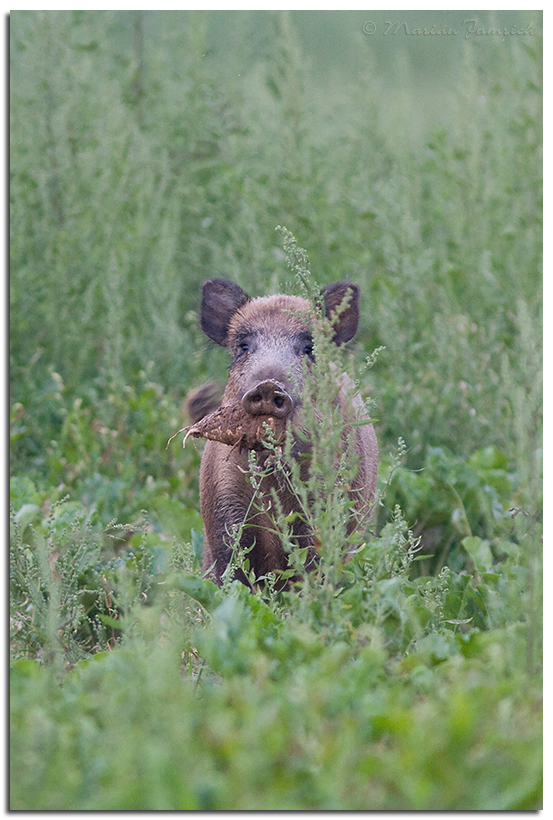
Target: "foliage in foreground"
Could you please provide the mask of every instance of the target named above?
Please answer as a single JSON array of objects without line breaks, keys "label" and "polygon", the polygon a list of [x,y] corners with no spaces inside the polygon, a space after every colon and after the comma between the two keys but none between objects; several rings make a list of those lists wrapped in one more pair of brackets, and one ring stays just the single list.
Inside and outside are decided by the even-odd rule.
[{"label": "foliage in foreground", "polygon": [[[541,643],[540,38],[487,51],[487,43],[466,42],[448,128],[425,133],[422,146],[410,142],[409,123],[378,90],[379,79],[362,47],[362,72],[321,105],[320,90],[303,72],[301,50],[287,14],[276,14],[273,44],[255,66],[220,73],[206,57],[206,19],[201,13],[160,19],[156,42],[140,53],[140,15],[135,20],[134,51],[122,19],[105,12],[17,12],[12,16],[11,299],[12,314],[11,809],[536,809],[541,793]],[[315,584],[308,576],[300,591],[249,593],[229,580],[221,591],[200,578],[201,520],[198,516],[196,447],[165,450],[168,437],[182,425],[182,395],[207,378],[225,379],[223,356],[197,344],[198,285],[205,276],[223,272],[254,294],[288,287],[273,227],[281,222],[293,227],[308,247],[321,285],[343,278],[360,284],[364,305],[356,359],[386,347],[361,390],[375,396],[382,461],[380,504],[349,565],[334,560],[345,511],[339,491],[331,516],[317,510],[323,561]]]},{"label": "foliage in foreground", "polygon": [[[159,521],[102,527],[99,516],[68,500],[49,502],[28,479],[12,482],[12,656],[11,807],[21,809],[367,810],[530,809],[539,807],[541,791],[540,568],[539,521],[508,505],[517,488],[497,453],[477,454],[464,466],[437,452],[419,482],[395,463],[384,492],[416,505],[421,499],[427,514],[443,515],[442,502],[454,493],[456,515],[449,514],[450,537],[458,539],[447,563],[430,575],[420,569],[429,559],[406,524],[398,504],[378,535],[357,536],[354,559],[344,565],[340,557],[353,544],[342,542],[349,500],[336,487],[329,507],[315,508],[321,563],[297,588],[278,593],[270,581],[252,592],[228,577],[220,589],[200,575],[201,536],[194,530],[192,543],[167,537]],[[332,453],[321,454],[314,440],[314,468],[299,494],[316,493],[322,479],[335,486]],[[301,569],[305,551],[292,546],[291,562]],[[441,487],[447,488],[430,504],[424,486]],[[317,418],[323,443],[330,441],[324,422]],[[247,572],[247,554],[236,557]],[[251,481],[259,479],[253,460]],[[286,540],[287,521],[279,522]]]},{"label": "foliage in foreground", "polygon": [[[405,523],[399,518],[359,554],[344,572],[329,611],[327,596],[317,587],[271,600],[254,595],[234,581],[225,592],[181,569],[194,566],[192,548],[176,550],[169,573],[149,572],[145,607],[131,601],[121,620],[117,644],[66,668],[54,632],[49,663],[20,658],[12,668],[12,809],[345,809],[519,809],[539,807],[541,783],[540,683],[536,663],[528,571],[512,557],[497,565],[476,540],[469,544],[477,569],[474,575],[445,570],[436,577],[410,578]],[[136,571],[127,564],[114,595],[122,603],[129,580],[136,587]]]}]

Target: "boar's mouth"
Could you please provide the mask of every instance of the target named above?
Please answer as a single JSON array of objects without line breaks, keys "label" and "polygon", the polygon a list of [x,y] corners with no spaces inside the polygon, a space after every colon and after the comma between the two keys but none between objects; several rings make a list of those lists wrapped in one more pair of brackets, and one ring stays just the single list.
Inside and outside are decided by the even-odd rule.
[{"label": "boar's mouth", "polygon": [[271,380],[267,380],[258,384],[244,395],[241,402],[243,408],[250,416],[268,416],[283,420],[287,418],[291,415],[294,408],[294,403],[292,398],[282,386],[278,382]]},{"label": "boar's mouth", "polygon": [[285,434],[286,424],[286,418],[280,418],[267,414],[252,415],[244,410],[241,401],[220,406],[215,412],[204,417],[195,424],[177,432],[169,439],[168,446],[172,439],[181,432],[186,432],[183,442],[183,448],[189,437],[204,438],[231,446],[237,446],[241,450],[245,449],[260,451],[266,449],[266,442],[270,441],[274,444],[280,444]]}]

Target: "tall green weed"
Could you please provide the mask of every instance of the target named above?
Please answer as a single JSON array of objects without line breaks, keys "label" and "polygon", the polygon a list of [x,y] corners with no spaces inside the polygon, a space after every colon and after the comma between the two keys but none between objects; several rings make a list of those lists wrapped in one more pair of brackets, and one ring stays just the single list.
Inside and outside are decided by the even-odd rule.
[{"label": "tall green weed", "polygon": [[[436,126],[415,118],[408,88],[386,83],[387,56],[358,31],[347,57],[356,77],[316,75],[297,12],[246,18],[228,35],[243,43],[221,70],[212,35],[223,19],[207,12],[25,12],[11,16],[11,493],[12,809],[529,810],[540,806],[541,537],[541,30],[532,39],[458,43],[447,97],[449,116]],[[345,369],[381,350],[374,366],[355,378],[377,426],[382,462],[378,502],[367,531],[346,538],[348,464],[332,472],[333,411],[314,431],[315,468],[304,486],[293,474],[298,494],[316,498],[311,518],[321,551],[321,566],[296,589],[279,593],[271,583],[250,593],[228,577],[222,590],[199,576],[202,536],[197,494],[198,450],[165,449],[168,437],[182,425],[182,401],[188,390],[209,378],[225,381],[226,357],[199,338],[197,314],[201,280],[225,274],[253,295],[302,288],[283,264],[293,245],[282,248],[274,226],[288,225],[310,254],[294,261],[313,270],[319,286],[344,278],[361,286],[361,327]],[[276,517],[300,572],[305,558],[294,546],[285,516]]]}]

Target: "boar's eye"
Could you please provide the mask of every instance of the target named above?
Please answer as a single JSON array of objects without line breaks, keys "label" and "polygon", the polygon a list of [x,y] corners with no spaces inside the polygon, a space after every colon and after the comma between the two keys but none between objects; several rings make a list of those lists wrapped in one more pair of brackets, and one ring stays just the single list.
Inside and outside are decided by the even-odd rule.
[{"label": "boar's eye", "polygon": [[307,356],[312,360],[314,360],[314,351],[313,340],[310,333],[306,332],[300,334],[297,340],[297,345],[296,350],[299,355],[303,355]]},{"label": "boar's eye", "polygon": [[234,353],[236,358],[239,359],[246,355],[255,351],[257,344],[256,337],[258,335],[254,329],[248,328],[242,328],[235,338],[233,344]]}]

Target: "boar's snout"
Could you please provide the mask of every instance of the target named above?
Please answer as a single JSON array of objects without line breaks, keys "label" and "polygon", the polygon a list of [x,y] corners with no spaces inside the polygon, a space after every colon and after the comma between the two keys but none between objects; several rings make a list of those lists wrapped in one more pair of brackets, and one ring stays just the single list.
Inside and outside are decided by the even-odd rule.
[{"label": "boar's snout", "polygon": [[291,415],[293,408],[293,401],[290,395],[275,381],[268,380],[258,384],[244,395],[242,399],[242,406],[251,416],[266,415],[280,419],[284,419]]}]

